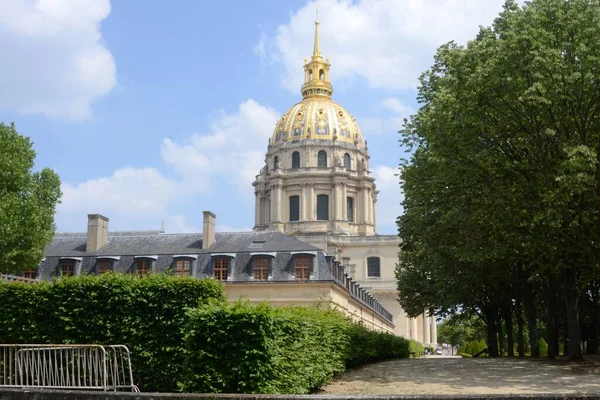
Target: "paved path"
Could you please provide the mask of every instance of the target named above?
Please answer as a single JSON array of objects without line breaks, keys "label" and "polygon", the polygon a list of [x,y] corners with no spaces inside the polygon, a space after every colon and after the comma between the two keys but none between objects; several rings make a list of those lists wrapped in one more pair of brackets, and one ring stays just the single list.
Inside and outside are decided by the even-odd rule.
[{"label": "paved path", "polygon": [[323,394],[493,394],[516,393],[579,393],[600,392],[600,363],[596,362],[573,363],[561,362],[552,363],[540,360],[479,358],[475,359],[465,359],[457,357],[427,356],[423,358],[388,361],[370,365],[349,371],[324,388]]}]

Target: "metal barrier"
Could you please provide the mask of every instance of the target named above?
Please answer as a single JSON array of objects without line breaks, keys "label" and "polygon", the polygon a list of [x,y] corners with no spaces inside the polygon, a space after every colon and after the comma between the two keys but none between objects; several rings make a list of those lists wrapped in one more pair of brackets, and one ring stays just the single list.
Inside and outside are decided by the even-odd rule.
[{"label": "metal barrier", "polygon": [[133,392],[140,392],[133,382],[129,349],[122,345],[44,345],[0,344],[0,387],[64,389],[82,389],[112,391],[127,389]]}]

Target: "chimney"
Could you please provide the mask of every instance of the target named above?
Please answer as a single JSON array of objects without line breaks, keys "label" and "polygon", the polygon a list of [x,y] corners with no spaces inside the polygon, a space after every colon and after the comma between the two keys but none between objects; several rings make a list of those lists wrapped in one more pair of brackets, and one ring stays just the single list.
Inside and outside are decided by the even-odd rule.
[{"label": "chimney", "polygon": [[108,243],[108,225],[109,219],[106,217],[99,214],[88,214],[88,220],[87,239],[86,252],[94,252],[98,250]]},{"label": "chimney", "polygon": [[216,215],[209,211],[203,211],[203,225],[202,248],[207,249],[214,243],[215,239],[215,225]]}]

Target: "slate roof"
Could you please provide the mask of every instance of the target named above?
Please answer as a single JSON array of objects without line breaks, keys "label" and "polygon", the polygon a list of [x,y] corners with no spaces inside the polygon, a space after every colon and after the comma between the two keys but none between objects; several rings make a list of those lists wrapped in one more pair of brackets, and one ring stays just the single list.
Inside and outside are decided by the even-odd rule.
[{"label": "slate roof", "polygon": [[259,232],[215,233],[215,243],[207,250],[202,250],[202,234],[198,233],[182,234],[165,234],[158,231],[132,231],[128,232],[113,232],[109,233],[108,243],[96,252],[86,252],[86,233],[71,233],[57,234],[45,250],[46,257],[63,257],[108,256],[176,255],[185,254],[222,253],[260,252],[299,251],[319,251],[319,249],[287,235],[277,232]]}]

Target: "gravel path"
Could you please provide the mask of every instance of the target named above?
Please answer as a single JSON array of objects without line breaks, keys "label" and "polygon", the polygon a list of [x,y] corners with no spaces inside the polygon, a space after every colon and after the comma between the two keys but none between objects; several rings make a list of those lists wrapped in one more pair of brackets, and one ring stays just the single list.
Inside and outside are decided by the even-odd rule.
[{"label": "gravel path", "polygon": [[333,383],[323,388],[323,394],[492,394],[519,393],[579,393],[600,392],[600,363],[596,362],[573,363],[561,362],[552,363],[540,360],[506,359],[492,359],[488,358],[466,359],[455,357],[427,356],[422,358],[387,361],[351,370],[337,378]]}]

